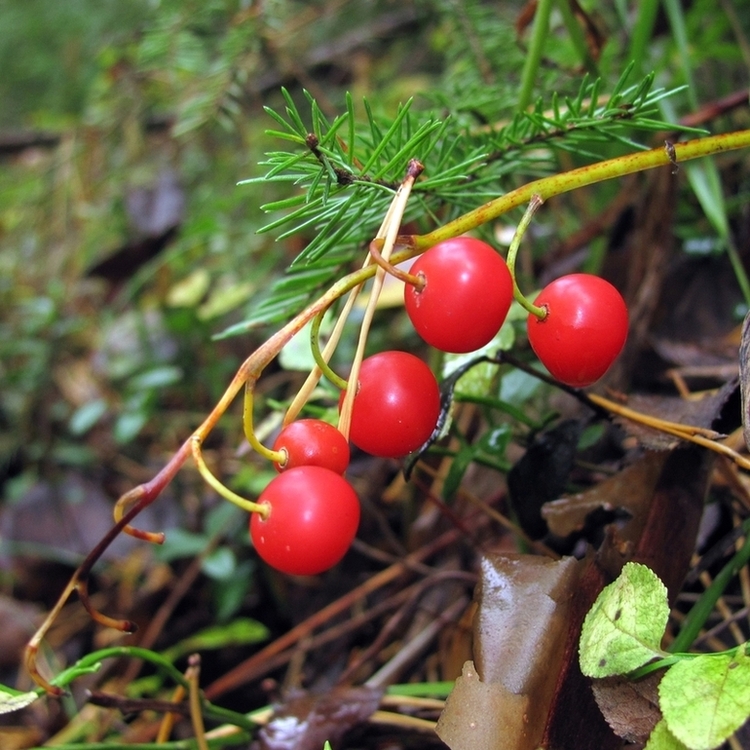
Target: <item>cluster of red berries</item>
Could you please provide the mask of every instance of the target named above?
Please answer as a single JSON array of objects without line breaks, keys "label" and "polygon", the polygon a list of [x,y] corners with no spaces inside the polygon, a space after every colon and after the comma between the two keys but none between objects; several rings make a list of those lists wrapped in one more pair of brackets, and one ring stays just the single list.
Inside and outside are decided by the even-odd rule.
[{"label": "cluster of red berries", "polygon": [[[492,247],[476,239],[460,237],[440,243],[426,251],[415,263],[411,271],[421,283],[405,287],[405,306],[414,327],[427,343],[446,352],[457,353],[475,351],[490,342],[503,324],[513,299],[513,280],[504,260]],[[534,302],[541,314],[529,314],[527,327],[530,344],[542,363],[557,380],[570,386],[581,387],[589,385],[603,376],[623,348],[628,331],[628,313],[624,300],[616,288],[602,278],[587,274],[571,274],[557,279],[544,288]]]},{"label": "cluster of red berries", "polygon": [[[286,459],[276,465],[280,473],[260,495],[258,502],[270,510],[266,515],[253,512],[250,523],[251,537],[260,556],[273,567],[291,574],[317,574],[338,562],[348,549],[358,528],[360,510],[356,493],[343,476],[349,461],[349,444],[338,429],[321,420],[307,419],[288,424],[273,445]],[[474,238],[460,237],[439,243],[420,256],[410,270],[412,283],[405,285],[405,307],[415,329],[427,343],[447,353],[473,352],[491,342],[505,320],[513,298],[513,278],[503,258],[490,246]],[[627,336],[628,314],[623,298],[613,286],[601,278],[586,274],[573,274],[559,278],[543,290],[534,302],[539,314],[529,314],[528,337],[534,351],[553,376],[570,386],[581,387],[600,379],[620,352]],[[423,445],[434,431],[440,412],[439,386],[430,368],[413,354],[387,350],[363,360],[351,415],[350,442],[365,452],[382,457],[403,457]]]},{"label": "cluster of red berries", "polygon": [[[266,517],[258,513],[251,514],[250,533],[259,555],[277,570],[292,574],[316,574],[331,567],[341,559],[350,546],[358,528],[360,509],[356,492],[342,475],[349,463],[349,445],[341,432],[334,426],[318,419],[303,419],[291,423],[281,431],[273,447],[287,457],[284,463],[275,465],[281,473],[272,480],[258,498],[259,505],[267,504],[269,511]],[[402,351],[385,351],[366,358],[361,364],[358,388],[351,417],[350,438],[353,444],[372,455],[387,457],[402,457],[420,447],[431,435],[439,416],[440,396],[437,380],[428,366],[416,356]]]}]

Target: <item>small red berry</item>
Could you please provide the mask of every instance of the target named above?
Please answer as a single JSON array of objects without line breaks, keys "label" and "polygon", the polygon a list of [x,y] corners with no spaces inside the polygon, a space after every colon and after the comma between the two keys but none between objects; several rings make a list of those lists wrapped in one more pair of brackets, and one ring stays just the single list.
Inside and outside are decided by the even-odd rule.
[{"label": "small red berry", "polygon": [[280,432],[273,446],[274,451],[285,451],[287,458],[284,464],[275,463],[274,465],[278,471],[285,471],[298,466],[322,466],[342,475],[349,465],[350,453],[348,441],[336,427],[320,419],[300,419],[289,424]]},{"label": "small red berry", "polygon": [[444,241],[429,249],[415,261],[409,272],[423,280],[422,288],[407,284],[404,291],[405,308],[415,329],[427,343],[445,352],[460,353],[475,351],[490,342],[503,324],[513,299],[513,285],[510,273],[504,260],[490,245],[472,237],[456,237]]},{"label": "small red berry", "polygon": [[[362,361],[359,377],[359,386],[353,402],[350,430],[350,440],[360,449],[373,455],[384,457],[402,457],[415,450],[425,443],[435,428],[440,412],[440,394],[437,382],[430,368],[419,358],[409,353],[398,351],[386,351],[374,355]],[[339,402],[340,408],[345,395],[344,391]]]},{"label": "small red berry", "polygon": [[589,385],[604,375],[621,351],[626,341],[628,329],[628,311],[622,296],[614,286],[602,278],[587,274],[571,274],[557,279],[544,288],[533,303],[547,310],[547,316],[542,319],[530,314],[527,323],[529,341],[535,353],[553,376],[567,385],[581,387]]},{"label": "small red berry", "polygon": [[301,466],[282,472],[272,480],[258,498],[258,504],[268,504],[269,512],[267,518],[252,512],[249,524],[250,535],[257,552],[264,561],[281,572],[296,575],[312,575],[325,571],[340,561],[349,548],[358,528],[360,513],[359,501],[353,488],[340,474],[319,466]]}]

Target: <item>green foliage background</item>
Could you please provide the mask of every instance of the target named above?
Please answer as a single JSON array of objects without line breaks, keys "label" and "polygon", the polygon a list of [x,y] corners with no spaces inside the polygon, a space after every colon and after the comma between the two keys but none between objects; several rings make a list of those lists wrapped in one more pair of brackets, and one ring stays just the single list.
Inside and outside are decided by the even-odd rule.
[{"label": "green foliage background", "polygon": [[[98,426],[115,441],[110,450],[143,450],[130,442],[164,409],[174,412],[162,424],[194,423],[193,406],[208,407],[244,353],[257,343],[264,324],[276,324],[348,268],[376,227],[410,156],[420,157],[427,169],[406,217],[424,232],[531,178],[652,144],[652,133],[707,100],[735,91],[746,71],[747,18],[702,0],[685,11],[674,2],[610,2],[585,9],[605,40],[598,60],[567,3],[551,3],[550,27],[535,68],[534,27],[516,28],[523,4],[421,0],[403,3],[332,0],[328,2],[106,2],[33,0],[23,3],[0,2],[1,127],[5,133],[44,136],[55,142],[6,158],[0,174],[0,373],[2,377],[0,459],[11,481],[4,489],[15,497],[29,481],[62,465],[92,465],[102,460],[101,449],[82,439]],[[185,195],[184,220],[175,241],[148,263],[132,267],[125,284],[111,289],[85,273],[133,237],[125,207],[128,190],[152,184],[166,168],[178,172]],[[690,172],[702,211],[691,198],[682,223],[686,238],[716,234],[715,248],[728,245],[727,212],[715,172]],[[540,218],[543,236],[564,235],[582,221],[575,209]],[[89,393],[61,393],[65,372],[88,361]],[[590,214],[604,205],[616,187],[604,185]],[[304,143],[309,131],[321,140],[317,158]],[[130,345],[112,352],[112,339],[123,340],[123,325]],[[234,333],[245,338],[220,344],[211,338]],[[593,245],[587,267],[595,270],[600,247]]]},{"label": "green foliage background", "polygon": [[[523,24],[525,3],[442,0],[127,0],[0,0],[0,503],[9,508],[40,480],[53,484],[70,472],[83,472],[114,489],[132,486],[120,459],[158,468],[216,401],[238,364],[275,327],[354,264],[377,228],[410,156],[422,159],[426,168],[405,217],[415,232],[425,232],[531,179],[650,146],[697,130],[676,125],[680,119],[745,87],[750,66],[750,19],[739,0],[614,0],[582,3],[539,2],[550,13],[548,29]],[[676,230],[685,246],[729,253],[747,299],[750,293],[729,229],[740,220],[750,186],[740,173],[731,198],[726,198],[717,167],[712,163],[687,167]],[[166,170],[178,174],[185,201],[184,218],[175,239],[145,263],[133,262],[116,284],[87,273],[122,248],[137,241],[126,207],[131,190],[152,186]],[[604,183],[583,202],[568,196],[535,219],[533,249],[537,260],[606,206],[619,186]],[[237,534],[207,561],[220,620],[229,621],[242,605],[253,567]],[[480,446],[464,445],[448,484],[455,489],[472,460],[506,470],[504,451],[513,436],[506,424],[497,423]],[[227,534],[234,521],[212,513],[201,533],[187,531],[162,552],[167,561],[188,557]],[[545,419],[526,407],[533,387],[517,373],[503,382],[498,403],[520,423],[537,428]],[[405,348],[419,345],[398,310],[381,315],[372,338]],[[209,448],[234,454],[241,435],[239,410],[232,411]],[[748,127],[746,106],[709,120],[713,132]],[[234,481],[252,494],[268,477],[242,463]],[[597,271],[608,240],[601,236],[589,246],[583,267]],[[500,223],[479,230],[490,240],[509,228]],[[269,412],[284,393],[259,394]],[[31,148],[11,148],[19,139],[37,143]],[[592,41],[593,26],[601,32],[601,50]],[[528,272],[522,283],[531,290],[537,280]]]}]

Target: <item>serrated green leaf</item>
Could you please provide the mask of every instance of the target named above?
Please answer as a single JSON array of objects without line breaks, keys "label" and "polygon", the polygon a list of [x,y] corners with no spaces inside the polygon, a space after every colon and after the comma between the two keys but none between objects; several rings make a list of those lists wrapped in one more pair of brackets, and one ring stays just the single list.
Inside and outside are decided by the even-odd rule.
[{"label": "serrated green leaf", "polygon": [[720,745],[746,722],[750,714],[750,659],[741,647],[736,654],[729,653],[707,654],[678,662],[667,671],[659,686],[660,708],[671,733],[692,750],[712,750]]},{"label": "serrated green leaf", "polygon": [[676,738],[670,731],[665,721],[662,719],[657,724],[649,737],[647,744],[645,745],[644,750],[690,750],[687,746]]},{"label": "serrated green leaf", "polygon": [[579,646],[580,668],[585,675],[598,678],[619,674],[627,674],[655,658],[665,656],[660,646],[669,615],[666,587],[648,567],[632,562],[626,564],[617,580],[603,589],[584,621]]}]

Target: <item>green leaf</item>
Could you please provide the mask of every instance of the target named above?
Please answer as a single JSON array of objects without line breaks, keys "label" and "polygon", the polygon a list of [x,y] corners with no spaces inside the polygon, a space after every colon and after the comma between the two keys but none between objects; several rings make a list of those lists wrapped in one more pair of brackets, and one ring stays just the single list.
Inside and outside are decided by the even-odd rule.
[{"label": "green leaf", "polygon": [[0,715],[13,712],[24,708],[34,702],[40,696],[35,692],[21,692],[0,684]]},{"label": "green leaf", "polygon": [[234,552],[228,547],[218,547],[209,554],[203,561],[202,568],[202,572],[214,580],[227,580],[232,577],[237,567],[237,561]]},{"label": "green leaf", "polygon": [[659,686],[660,706],[665,720],[672,734],[692,750],[710,750],[717,747],[743,725],[750,715],[750,659],[745,653],[744,648],[740,648],[735,655],[730,652],[702,655],[679,662],[671,667],[664,676]]},{"label": "green leaf", "polygon": [[185,639],[163,653],[164,658],[173,661],[183,655],[197,651],[215,650],[232,646],[241,646],[254,644],[267,640],[270,631],[261,623],[251,618],[238,618],[227,624],[208,627]]},{"label": "green leaf", "polygon": [[468,444],[462,447],[456,454],[450,464],[450,467],[444,481],[441,494],[444,500],[452,500],[457,493],[462,480],[469,466],[474,459],[477,452],[477,446]]},{"label": "green leaf", "polygon": [[670,731],[665,721],[662,719],[653,730],[643,750],[689,750],[686,745],[677,739]]},{"label": "green leaf", "polygon": [[203,534],[198,534],[179,528],[175,528],[168,531],[163,545],[155,548],[155,555],[157,559],[163,562],[168,562],[177,559],[196,556],[203,552],[209,541],[207,536]]},{"label": "green leaf", "polygon": [[217,623],[226,623],[234,618],[244,604],[246,595],[250,589],[254,579],[255,561],[247,560],[237,565],[232,577],[224,581],[215,581],[212,587],[212,599]]},{"label": "green leaf", "polygon": [[[507,351],[512,348],[515,341],[515,331],[510,315],[493,339],[486,345],[478,350],[464,354],[449,354],[445,356],[442,375],[444,379],[484,355],[491,355],[498,351]],[[493,362],[481,362],[465,370],[456,382],[455,389],[456,396],[485,396],[489,393],[497,373],[497,364]]]},{"label": "green leaf", "polygon": [[130,379],[128,387],[134,391],[162,388],[180,381],[183,376],[183,372],[179,367],[168,365],[165,365],[152,368]]},{"label": "green leaf", "polygon": [[106,413],[108,409],[108,405],[105,399],[100,398],[92,400],[86,402],[77,409],[70,418],[69,427],[73,434],[79,436],[84,434],[90,430]]},{"label": "green leaf", "polygon": [[124,444],[129,442],[137,436],[148,420],[149,416],[146,412],[125,412],[118,417],[115,423],[113,430],[115,440],[120,444]]},{"label": "green leaf", "polygon": [[583,673],[592,677],[603,677],[631,672],[654,658],[665,656],[659,647],[669,616],[666,587],[648,567],[635,563],[627,563],[616,581],[604,588],[584,620],[579,647],[580,665]]},{"label": "green leaf", "polygon": [[517,406],[519,406],[528,400],[541,388],[540,379],[519,369],[515,369],[503,374],[500,385],[499,397],[501,401]]}]

